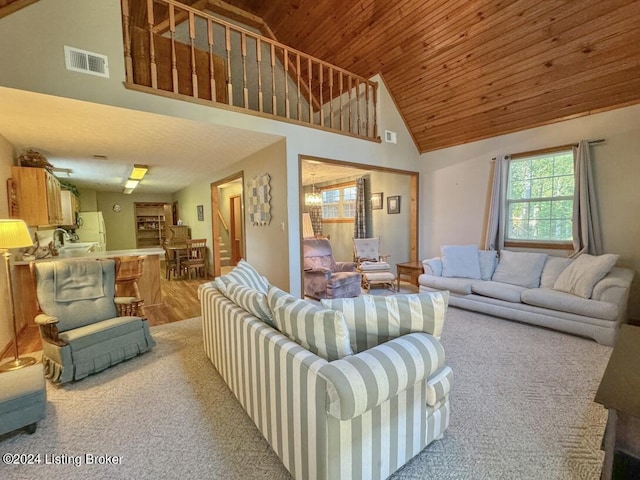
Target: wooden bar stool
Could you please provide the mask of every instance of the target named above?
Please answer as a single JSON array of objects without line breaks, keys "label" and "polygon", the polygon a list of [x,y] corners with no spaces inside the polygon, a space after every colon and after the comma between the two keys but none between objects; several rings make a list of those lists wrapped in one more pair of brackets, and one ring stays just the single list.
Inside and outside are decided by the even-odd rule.
[{"label": "wooden bar stool", "polygon": [[[144,300],[140,294],[137,282],[143,272],[145,256],[132,256],[128,257],[118,257],[114,258],[116,265],[116,269],[115,288],[117,297],[133,297],[142,301]],[[142,307],[142,302],[139,307]]]}]

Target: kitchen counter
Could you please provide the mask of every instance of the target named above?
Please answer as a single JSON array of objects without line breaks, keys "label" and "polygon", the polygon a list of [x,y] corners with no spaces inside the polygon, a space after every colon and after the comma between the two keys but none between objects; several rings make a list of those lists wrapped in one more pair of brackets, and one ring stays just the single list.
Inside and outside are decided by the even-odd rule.
[{"label": "kitchen counter", "polygon": [[86,252],[82,249],[70,249],[58,256],[34,260],[15,260],[14,265],[14,301],[16,313],[16,320],[19,330],[25,326],[35,326],[34,318],[40,312],[37,302],[35,276],[31,264],[49,261],[73,261],[79,259],[101,259],[134,256],[145,256],[145,260],[143,274],[137,283],[142,298],[147,306],[156,305],[162,303],[162,299],[160,287],[160,256],[164,256],[164,250],[160,248],[116,250],[102,252]]},{"label": "kitchen counter", "polygon": [[111,258],[127,256],[152,255],[159,255],[164,256],[164,250],[161,248],[147,248],[145,249],[131,249],[117,250],[98,252],[86,252],[82,249],[76,249],[62,250],[58,256],[32,260],[17,260],[13,262],[15,266],[24,265],[29,265],[32,263],[36,263],[46,261],[74,259],[81,258],[86,259],[91,258],[95,259],[106,258]]}]

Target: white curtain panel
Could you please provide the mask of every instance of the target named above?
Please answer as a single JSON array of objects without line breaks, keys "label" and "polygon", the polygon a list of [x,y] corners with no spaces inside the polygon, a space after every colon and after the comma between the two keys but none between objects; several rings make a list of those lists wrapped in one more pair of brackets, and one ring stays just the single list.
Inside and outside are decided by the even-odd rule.
[{"label": "white curtain panel", "polygon": [[601,231],[597,205],[590,146],[588,140],[582,140],[574,150],[575,162],[575,181],[572,230],[574,251],[571,257],[576,257],[583,253],[594,255],[599,255],[603,253]]},{"label": "white curtain panel", "polygon": [[501,250],[504,246],[505,230],[505,196],[507,184],[508,163],[511,155],[500,155],[495,158],[492,187],[485,241],[485,248],[491,250]]}]

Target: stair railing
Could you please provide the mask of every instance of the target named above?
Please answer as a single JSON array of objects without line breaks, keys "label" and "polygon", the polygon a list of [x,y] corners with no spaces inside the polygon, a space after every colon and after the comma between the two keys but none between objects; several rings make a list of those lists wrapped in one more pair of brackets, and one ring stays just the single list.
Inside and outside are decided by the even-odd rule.
[{"label": "stair railing", "polygon": [[121,0],[122,6],[126,85],[130,88],[215,106],[232,109],[376,141],[380,141],[377,130],[377,83],[364,78],[270,39],[174,0]]}]

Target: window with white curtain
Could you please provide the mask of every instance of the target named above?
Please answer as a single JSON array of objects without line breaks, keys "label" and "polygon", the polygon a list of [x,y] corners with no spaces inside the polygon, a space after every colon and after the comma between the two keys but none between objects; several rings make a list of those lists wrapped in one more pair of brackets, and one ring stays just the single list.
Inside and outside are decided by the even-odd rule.
[{"label": "window with white curtain", "polygon": [[509,161],[508,178],[505,201],[506,213],[505,245],[529,244],[530,246],[556,244],[566,244],[572,242],[572,227],[574,184],[574,151],[565,149],[530,155],[522,154],[514,157]]},{"label": "window with white curtain", "polygon": [[356,197],[357,189],[354,182],[349,183],[320,188],[323,202],[322,209],[322,214],[323,222],[339,222],[346,221],[351,222],[355,219]]}]

